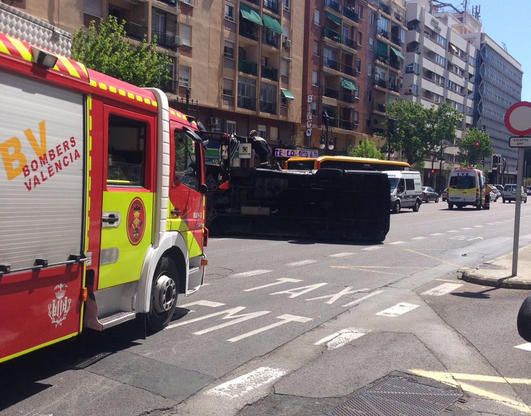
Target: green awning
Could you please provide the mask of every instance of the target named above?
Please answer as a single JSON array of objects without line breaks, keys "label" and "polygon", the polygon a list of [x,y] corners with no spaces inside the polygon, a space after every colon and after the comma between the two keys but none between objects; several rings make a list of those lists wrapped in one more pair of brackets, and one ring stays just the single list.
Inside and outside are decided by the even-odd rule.
[{"label": "green awning", "polygon": [[262,15],[263,22],[266,27],[272,31],[277,33],[281,35],[283,34],[282,26],[278,20],[265,14]]},{"label": "green awning", "polygon": [[404,55],[401,52],[401,51],[391,46],[391,49],[394,54],[399,58],[401,59],[405,59]]},{"label": "green awning", "polygon": [[377,40],[375,46],[376,55],[386,57],[388,56],[388,45],[385,43]]},{"label": "green awning", "polygon": [[293,94],[290,90],[282,88],[281,89],[282,94],[286,99],[290,100],[294,100],[295,98]]},{"label": "green awning", "polygon": [[344,78],[342,78],[341,81],[341,86],[346,89],[352,91],[357,91],[358,89],[354,82]]},{"label": "green awning", "polygon": [[243,18],[253,23],[261,26],[263,25],[262,20],[258,12],[257,12],[253,9],[241,3],[240,8],[240,12]]},{"label": "green awning", "polygon": [[336,16],[337,15],[331,14],[333,13],[326,12],[327,17],[331,20],[338,25],[341,25],[341,18]]}]

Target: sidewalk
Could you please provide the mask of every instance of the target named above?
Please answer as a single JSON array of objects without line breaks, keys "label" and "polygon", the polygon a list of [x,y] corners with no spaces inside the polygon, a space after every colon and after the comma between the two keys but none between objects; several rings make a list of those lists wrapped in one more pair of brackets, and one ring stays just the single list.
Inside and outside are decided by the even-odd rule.
[{"label": "sidewalk", "polygon": [[531,289],[531,245],[523,247],[519,249],[517,276],[511,278],[512,270],[512,252],[481,264],[474,268],[463,269],[459,270],[459,278],[468,282],[482,285],[502,288],[519,289]]}]

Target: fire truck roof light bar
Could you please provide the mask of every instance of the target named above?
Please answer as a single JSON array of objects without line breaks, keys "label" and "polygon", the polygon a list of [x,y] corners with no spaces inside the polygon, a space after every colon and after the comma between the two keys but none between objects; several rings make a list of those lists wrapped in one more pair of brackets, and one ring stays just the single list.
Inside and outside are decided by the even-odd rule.
[{"label": "fire truck roof light bar", "polygon": [[43,50],[39,49],[35,47],[32,47],[32,62],[38,65],[43,66],[50,69],[54,67],[58,59],[59,58]]}]

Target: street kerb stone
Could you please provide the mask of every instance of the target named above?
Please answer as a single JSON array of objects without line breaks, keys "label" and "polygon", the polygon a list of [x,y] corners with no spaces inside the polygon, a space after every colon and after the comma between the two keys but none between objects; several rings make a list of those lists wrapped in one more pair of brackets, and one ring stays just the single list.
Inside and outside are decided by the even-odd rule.
[{"label": "street kerb stone", "polygon": [[467,282],[480,285],[500,288],[515,289],[531,289],[531,279],[518,276],[512,277],[509,270],[506,269],[496,270],[481,268],[477,268],[473,269],[460,269],[458,272],[458,278]]}]

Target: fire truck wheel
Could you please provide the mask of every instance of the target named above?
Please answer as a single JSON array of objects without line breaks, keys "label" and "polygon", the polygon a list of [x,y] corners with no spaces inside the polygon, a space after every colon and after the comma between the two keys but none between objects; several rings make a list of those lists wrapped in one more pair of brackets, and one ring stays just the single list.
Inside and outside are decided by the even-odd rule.
[{"label": "fire truck wheel", "polygon": [[177,300],[179,289],[179,271],[177,265],[173,259],[168,256],[163,256],[159,262],[154,275],[151,292],[150,310],[147,316],[147,324],[150,331],[155,332],[164,328],[170,321],[176,308]]}]

